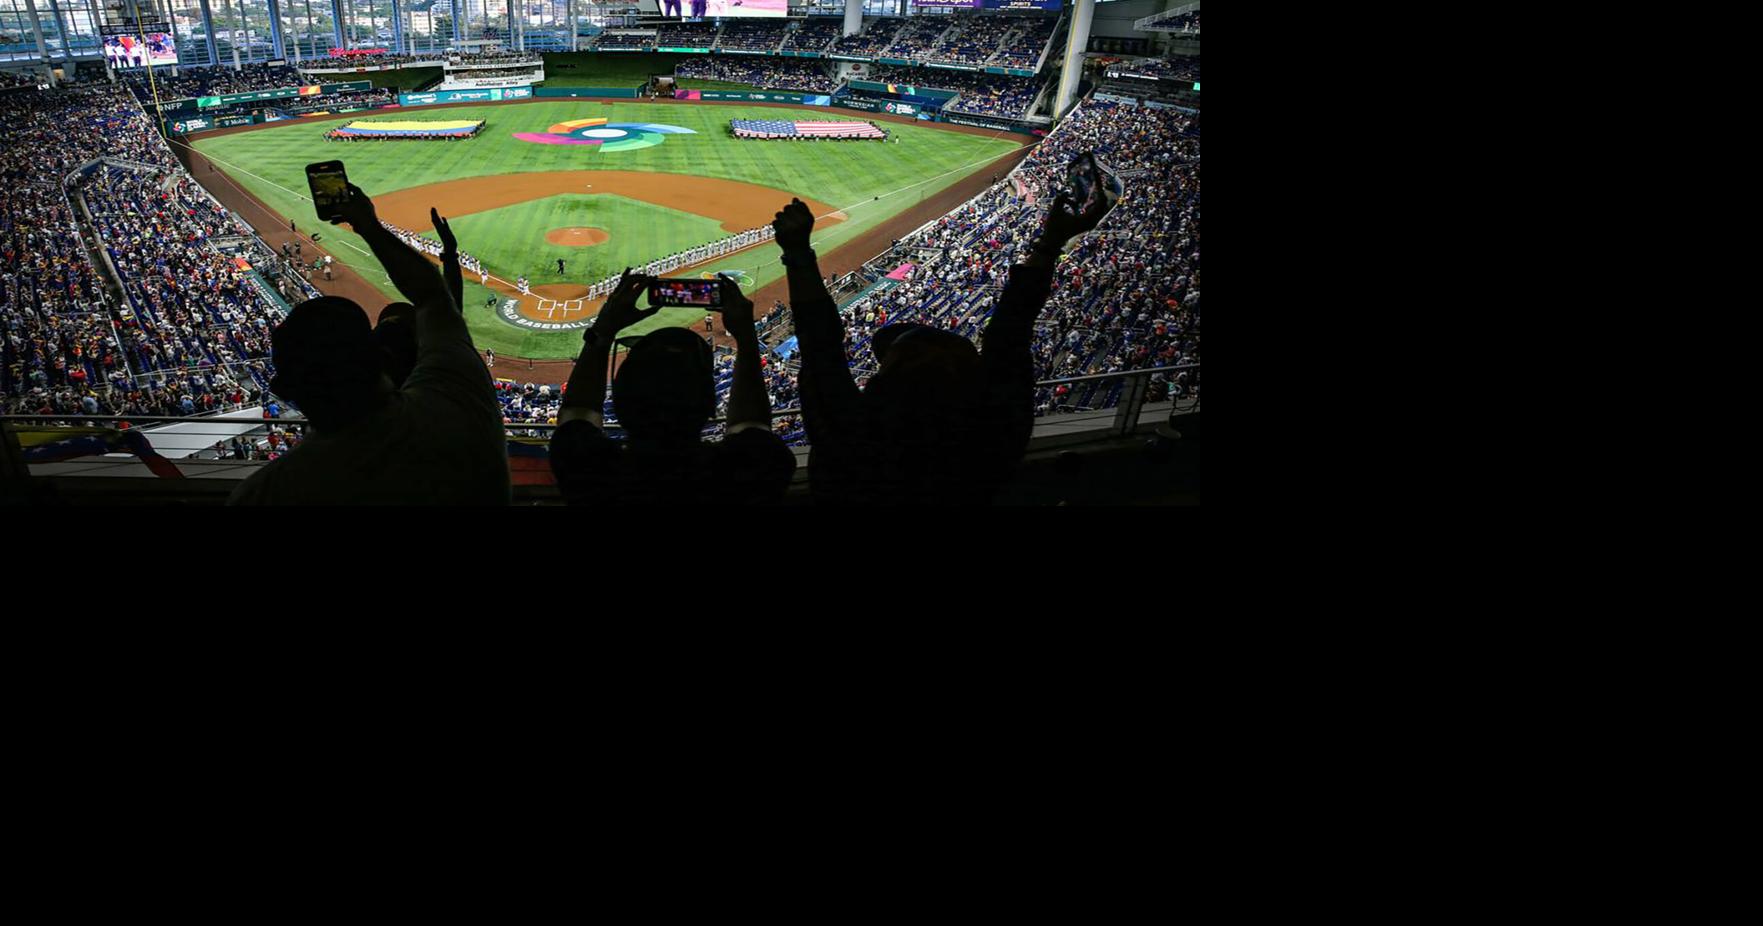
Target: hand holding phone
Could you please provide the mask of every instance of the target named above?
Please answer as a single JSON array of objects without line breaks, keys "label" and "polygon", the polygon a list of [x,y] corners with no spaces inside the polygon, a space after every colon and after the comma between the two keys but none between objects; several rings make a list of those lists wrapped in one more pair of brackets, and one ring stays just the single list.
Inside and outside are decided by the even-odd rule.
[{"label": "hand holding phone", "polygon": [[305,168],[312,200],[319,219],[329,221],[342,218],[342,207],[350,200],[349,185],[343,163],[339,160],[309,164]]},{"label": "hand holding phone", "polygon": [[649,284],[649,305],[659,307],[688,306],[713,311],[720,311],[722,307],[721,281],[716,280],[673,279],[652,279]]}]

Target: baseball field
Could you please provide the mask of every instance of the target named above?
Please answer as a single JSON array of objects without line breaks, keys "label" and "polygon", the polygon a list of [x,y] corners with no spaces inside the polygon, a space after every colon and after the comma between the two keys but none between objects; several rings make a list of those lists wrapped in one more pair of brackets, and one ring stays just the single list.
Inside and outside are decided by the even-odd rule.
[{"label": "baseball field", "polygon": [[[374,198],[382,221],[434,237],[427,210],[432,206],[448,219],[464,251],[479,258],[491,275],[487,287],[468,272],[464,307],[477,345],[505,355],[542,359],[574,357],[580,350],[580,325],[598,309],[596,301],[583,298],[589,285],[630,266],[766,224],[793,195],[809,203],[817,218],[814,246],[824,255],[974,173],[987,171],[1021,144],[1019,137],[972,134],[906,123],[883,124],[899,142],[735,140],[727,131],[730,119],[852,119],[863,114],[823,108],[561,100],[471,107],[416,108],[356,115],[364,120],[485,120],[481,133],[472,139],[327,142],[323,135],[340,121],[304,121],[194,139],[193,146],[233,182],[306,231],[318,230],[323,248],[393,299],[398,297],[362,241],[347,230],[317,222],[303,173],[306,163],[341,159],[352,182]],[[679,277],[732,271],[749,293],[782,276],[777,248],[769,244],[670,274]],[[688,324],[703,317],[696,309],[665,310],[643,327]],[[531,281],[532,295],[521,296],[512,284],[523,275]],[[198,173],[212,188],[218,179]]]}]

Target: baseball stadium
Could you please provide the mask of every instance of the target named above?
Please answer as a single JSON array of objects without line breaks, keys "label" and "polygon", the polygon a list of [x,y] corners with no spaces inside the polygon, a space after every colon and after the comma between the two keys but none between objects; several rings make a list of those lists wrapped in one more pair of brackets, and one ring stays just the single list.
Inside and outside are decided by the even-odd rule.
[{"label": "baseball stadium", "polygon": [[1199,3],[1146,0],[390,0],[0,0],[0,126],[9,191],[0,202],[0,473],[7,505],[462,505],[1199,505]]}]

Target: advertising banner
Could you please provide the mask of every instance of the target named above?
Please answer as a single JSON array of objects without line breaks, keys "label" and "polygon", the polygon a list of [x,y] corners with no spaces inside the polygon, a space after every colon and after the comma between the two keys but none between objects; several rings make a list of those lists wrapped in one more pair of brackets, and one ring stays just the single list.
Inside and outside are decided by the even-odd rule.
[{"label": "advertising banner", "polygon": [[744,92],[719,91],[700,91],[698,99],[709,100],[766,102],[785,103],[802,103],[804,99],[802,94],[794,93]]},{"label": "advertising banner", "polygon": [[507,100],[531,98],[533,94],[532,87],[528,87],[438,91],[422,93],[399,94],[399,103],[403,106],[414,106],[464,102],[497,102]]},{"label": "advertising banner", "polygon": [[834,106],[869,112],[884,112],[899,115],[910,116],[918,114],[919,107],[914,104],[863,99],[842,98],[833,101]]},{"label": "advertising banner", "polygon": [[185,118],[167,121],[168,133],[181,135],[209,129],[214,127],[213,121],[196,115]]},{"label": "advertising banner", "polygon": [[1045,135],[1047,131],[1043,127],[1013,120],[944,112],[940,121],[954,124],[1040,136]]}]

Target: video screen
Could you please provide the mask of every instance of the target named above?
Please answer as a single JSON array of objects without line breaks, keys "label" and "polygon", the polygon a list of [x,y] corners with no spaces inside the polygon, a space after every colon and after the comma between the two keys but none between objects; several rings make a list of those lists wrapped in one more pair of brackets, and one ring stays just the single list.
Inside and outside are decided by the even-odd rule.
[{"label": "video screen", "polygon": [[788,14],[788,0],[659,0],[662,16],[698,20],[730,17],[734,18],[747,17],[782,18]]},{"label": "video screen", "polygon": [[333,205],[345,201],[348,197],[346,176],[338,174],[312,174],[312,186],[320,205]]},{"label": "video screen", "polygon": [[114,67],[172,66],[177,64],[178,58],[173,35],[162,32],[147,32],[143,44],[141,35],[118,35],[106,37],[104,44],[105,59]]},{"label": "video screen", "polygon": [[711,307],[719,305],[719,293],[718,284],[714,281],[668,280],[657,280],[652,285],[652,304]]}]

